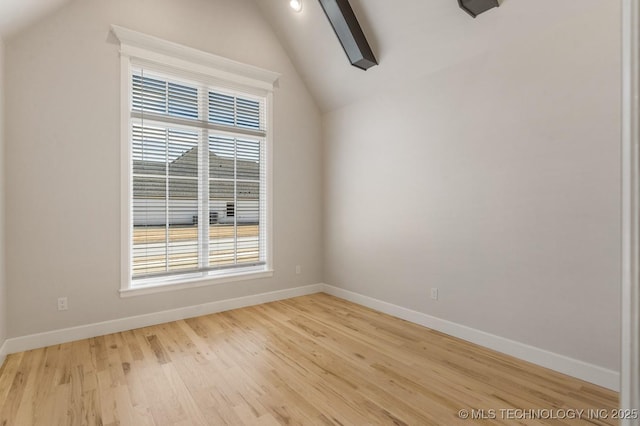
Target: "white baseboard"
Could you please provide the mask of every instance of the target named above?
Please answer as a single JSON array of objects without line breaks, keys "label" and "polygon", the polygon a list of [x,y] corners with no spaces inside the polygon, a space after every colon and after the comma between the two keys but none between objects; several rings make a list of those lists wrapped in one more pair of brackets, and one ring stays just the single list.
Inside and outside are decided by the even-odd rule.
[{"label": "white baseboard", "polygon": [[77,340],[100,336],[173,321],[271,302],[321,292],[324,288],[323,284],[311,285],[223,300],[142,315],[107,321],[7,339],[0,350],[0,358],[8,354],[60,344]]},{"label": "white baseboard", "polygon": [[138,328],[265,303],[306,295],[323,292],[450,335],[592,383],[617,391],[619,390],[619,373],[588,363],[498,336],[363,295],[326,284],[317,284],[224,300],[136,316],[85,325],[8,339],[0,347],[0,365],[9,354]]},{"label": "white baseboard", "polygon": [[7,349],[7,340],[5,340],[0,347],[0,368],[3,365],[7,355],[8,354]]},{"label": "white baseboard", "polygon": [[359,304],[384,313],[430,328],[444,333],[518,358],[564,374],[584,380],[615,391],[619,391],[620,376],[618,372],[591,364],[559,354],[505,338],[452,322],[435,317],[353,292],[325,284],[323,288],[325,293]]}]

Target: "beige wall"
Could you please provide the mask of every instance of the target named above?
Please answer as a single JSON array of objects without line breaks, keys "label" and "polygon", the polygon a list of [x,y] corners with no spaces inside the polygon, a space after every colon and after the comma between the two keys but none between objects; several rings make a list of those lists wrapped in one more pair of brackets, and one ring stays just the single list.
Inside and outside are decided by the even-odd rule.
[{"label": "beige wall", "polygon": [[[8,296],[11,301],[8,320],[11,337],[247,295],[321,282],[322,278],[320,116],[313,101],[282,48],[252,2],[244,0],[77,0],[6,41],[7,122],[7,203],[6,222]],[[120,178],[119,67],[118,46],[109,34],[109,24],[115,24],[283,74],[274,98],[274,278],[231,283],[175,292],[121,299],[118,294],[120,271]],[[55,302],[59,296],[68,296],[69,311],[58,313]],[[297,264],[303,267],[301,275],[294,275]]]},{"label": "beige wall", "polygon": [[[620,301],[620,53],[618,1],[605,3],[540,35],[504,49],[488,53],[417,81],[397,82],[397,87],[323,116],[325,147],[325,283],[610,369],[619,369]],[[430,300],[430,287],[439,287],[439,301]]]}]

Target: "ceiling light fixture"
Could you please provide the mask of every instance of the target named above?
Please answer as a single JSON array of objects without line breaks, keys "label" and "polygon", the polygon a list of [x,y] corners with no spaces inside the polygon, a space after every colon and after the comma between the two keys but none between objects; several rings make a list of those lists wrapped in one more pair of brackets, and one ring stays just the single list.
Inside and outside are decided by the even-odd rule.
[{"label": "ceiling light fixture", "polygon": [[290,0],[289,4],[292,9],[296,12],[300,12],[302,9],[302,0]]}]

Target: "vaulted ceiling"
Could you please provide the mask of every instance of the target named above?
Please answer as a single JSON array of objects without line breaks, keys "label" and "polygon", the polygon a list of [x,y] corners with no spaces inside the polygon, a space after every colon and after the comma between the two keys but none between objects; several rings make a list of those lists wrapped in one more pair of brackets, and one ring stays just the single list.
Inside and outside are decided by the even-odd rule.
[{"label": "vaulted ceiling", "polygon": [[[408,85],[420,78],[458,64],[491,50],[517,44],[522,40],[557,25],[588,9],[613,0],[501,0],[501,7],[492,9],[474,19],[462,11],[455,0],[349,0],[380,64],[365,72],[351,66],[317,0],[303,0],[303,9],[299,14],[290,9],[288,0],[250,0],[255,2],[278,36],[322,111],[330,111],[377,92]],[[50,12],[69,0],[0,0],[0,36],[7,36]]]},{"label": "vaulted ceiling", "polygon": [[273,27],[322,110],[329,111],[379,91],[409,84],[424,76],[463,62],[472,57],[494,49],[516,44],[521,40],[558,25],[574,16],[611,0],[503,0],[500,7],[492,9],[474,19],[460,9],[456,0],[349,0],[379,62],[379,66],[374,67],[365,72],[350,65],[317,0],[303,0],[303,11],[297,14],[289,8],[287,0],[254,0]]}]

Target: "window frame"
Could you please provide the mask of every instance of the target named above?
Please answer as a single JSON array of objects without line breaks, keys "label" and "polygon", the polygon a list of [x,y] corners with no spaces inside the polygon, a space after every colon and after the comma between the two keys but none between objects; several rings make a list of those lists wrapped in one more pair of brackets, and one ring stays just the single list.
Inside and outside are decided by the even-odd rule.
[{"label": "window frame", "polygon": [[[121,273],[120,297],[125,297],[255,279],[273,277],[272,215],[273,211],[272,195],[273,97],[273,90],[277,85],[279,74],[164,40],[121,27],[112,24],[111,31],[120,42],[121,140]],[[191,271],[180,274],[152,279],[138,279],[136,286],[132,277],[133,246],[132,241],[133,195],[132,190],[133,171],[131,167],[132,153],[132,79],[134,67],[145,67],[157,72],[202,82],[210,85],[256,96],[264,97],[266,110],[265,119],[266,132],[264,136],[265,164],[265,226],[266,242],[265,264],[256,266],[239,266],[233,268],[209,271]]]}]

